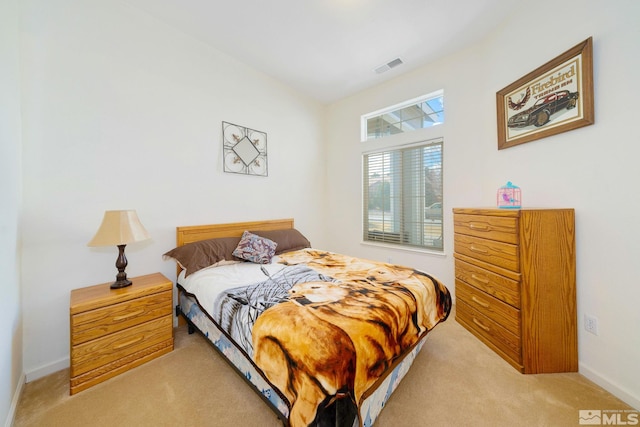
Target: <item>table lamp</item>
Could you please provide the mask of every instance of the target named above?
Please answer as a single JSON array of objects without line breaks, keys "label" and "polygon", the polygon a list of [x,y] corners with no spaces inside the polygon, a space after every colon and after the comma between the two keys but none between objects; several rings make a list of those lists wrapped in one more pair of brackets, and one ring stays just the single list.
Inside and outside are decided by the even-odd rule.
[{"label": "table lamp", "polygon": [[116,245],[119,250],[119,254],[115,264],[118,270],[115,282],[111,284],[112,290],[129,286],[133,283],[127,279],[125,269],[127,265],[127,260],[125,256],[125,246],[130,243],[142,241],[149,239],[149,235],[139,220],[135,210],[113,210],[106,211],[99,229],[94,237],[87,245],[91,247],[109,246]]}]

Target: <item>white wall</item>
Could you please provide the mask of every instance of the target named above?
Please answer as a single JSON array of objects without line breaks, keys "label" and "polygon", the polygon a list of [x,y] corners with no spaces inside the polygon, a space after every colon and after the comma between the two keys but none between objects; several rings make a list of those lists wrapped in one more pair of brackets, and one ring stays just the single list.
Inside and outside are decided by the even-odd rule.
[{"label": "white wall", "polygon": [[[117,248],[87,248],[107,209],[135,209],[153,240],[127,246],[128,277],[159,271],[174,280],[175,263],[162,260],[161,255],[175,246],[175,226],[295,217],[296,225],[313,243],[322,244],[324,186],[323,107],[299,95],[261,73],[117,1],[69,0],[35,0],[24,2],[22,35],[24,182],[22,281],[24,314],[24,366],[28,381],[68,365],[69,345],[69,294],[72,289],[115,280]],[[269,177],[257,177],[224,173],[222,169],[221,125],[223,120],[267,132]]]},{"label": "white wall", "polygon": [[11,0],[1,0],[0,5],[0,236],[0,272],[2,276],[0,283],[0,322],[3,326],[0,330],[0,425],[8,425],[13,413],[22,381],[23,359],[22,338],[22,321],[20,296],[20,272],[19,235],[21,148],[20,115],[19,32],[18,27],[19,17],[17,1]]},{"label": "white wall", "polygon": [[[426,268],[453,288],[453,245],[451,207],[494,206],[496,189],[510,180],[522,187],[525,206],[576,208],[578,332],[580,372],[636,407],[640,408],[640,311],[637,306],[640,298],[636,267],[640,254],[638,215],[640,203],[636,188],[639,182],[640,131],[638,126],[640,90],[636,80],[640,66],[640,3],[633,0],[617,0],[606,3],[593,0],[570,0],[563,2],[544,0],[533,8],[527,3],[503,26],[495,29],[491,36],[464,51],[385,84],[336,103],[330,107],[328,118],[328,171],[329,239],[334,250]],[[427,138],[439,133],[444,135],[445,258],[360,245],[361,205],[352,201],[360,199],[360,157],[365,144],[359,142],[359,115],[442,88],[445,92],[446,126],[422,132],[418,137]],[[504,87],[582,41],[593,35],[596,124],[504,150],[497,150],[495,93]],[[599,336],[594,336],[583,329],[583,316],[588,313],[599,319]]]}]

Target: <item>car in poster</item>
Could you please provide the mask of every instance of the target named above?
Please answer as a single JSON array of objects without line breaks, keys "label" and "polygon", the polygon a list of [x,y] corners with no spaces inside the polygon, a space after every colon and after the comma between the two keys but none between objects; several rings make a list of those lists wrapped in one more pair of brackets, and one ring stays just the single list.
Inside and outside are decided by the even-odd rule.
[{"label": "car in poster", "polygon": [[579,92],[571,92],[567,90],[561,90],[548,95],[546,97],[538,99],[533,106],[526,110],[512,116],[508,120],[507,126],[511,128],[518,128],[532,125],[539,127],[544,125],[549,122],[553,114],[563,109],[570,109],[575,108],[579,96]]}]

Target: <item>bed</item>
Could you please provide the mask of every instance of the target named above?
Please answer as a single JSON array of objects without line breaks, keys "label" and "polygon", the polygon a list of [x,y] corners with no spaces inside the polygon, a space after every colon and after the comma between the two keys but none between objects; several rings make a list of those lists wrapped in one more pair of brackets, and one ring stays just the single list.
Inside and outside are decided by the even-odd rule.
[{"label": "bed", "polygon": [[178,304],[175,311],[186,320],[190,332],[199,331],[262,398],[286,426],[371,426],[422,348],[429,331],[448,317],[451,306],[451,295],[443,284],[426,273],[406,267],[357,258],[313,248],[305,236],[295,228],[293,219],[177,227],[176,247],[163,256],[178,263]]}]

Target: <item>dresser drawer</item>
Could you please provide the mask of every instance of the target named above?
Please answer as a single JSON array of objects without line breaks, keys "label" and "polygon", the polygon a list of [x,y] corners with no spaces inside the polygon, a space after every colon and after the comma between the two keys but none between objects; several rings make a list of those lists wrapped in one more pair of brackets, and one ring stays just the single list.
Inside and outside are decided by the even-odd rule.
[{"label": "dresser drawer", "polygon": [[463,300],[457,299],[456,306],[456,320],[463,325],[477,336],[482,338],[486,343],[496,348],[518,365],[522,363],[521,350],[521,345],[519,337],[510,332],[506,329],[482,314],[466,303]]},{"label": "dresser drawer", "polygon": [[512,244],[518,244],[518,219],[514,217],[486,216],[482,215],[454,214],[454,232],[457,233],[489,239]]},{"label": "dresser drawer", "polygon": [[455,252],[471,257],[490,264],[516,272],[520,272],[520,262],[518,246],[511,244],[490,240],[475,237],[456,233],[454,236],[454,242]]},{"label": "dresser drawer", "polygon": [[71,347],[71,378],[144,349],[158,344],[164,341],[172,341],[173,327],[172,315],[170,314],[161,318],[154,320],[78,345]]},{"label": "dresser drawer", "polygon": [[88,311],[71,316],[71,328],[72,332],[71,341],[73,345],[79,344],[115,332],[120,331],[141,323],[167,315],[172,314],[172,291],[158,293],[98,309]]},{"label": "dresser drawer", "polygon": [[470,264],[459,259],[455,259],[455,273],[456,279],[464,282],[487,293],[512,306],[518,308],[520,307],[520,285],[519,281],[513,280],[474,265]]},{"label": "dresser drawer", "polygon": [[520,336],[520,312],[513,307],[489,295],[458,280],[456,282],[456,297],[475,309],[498,324],[502,326],[518,337]]}]

